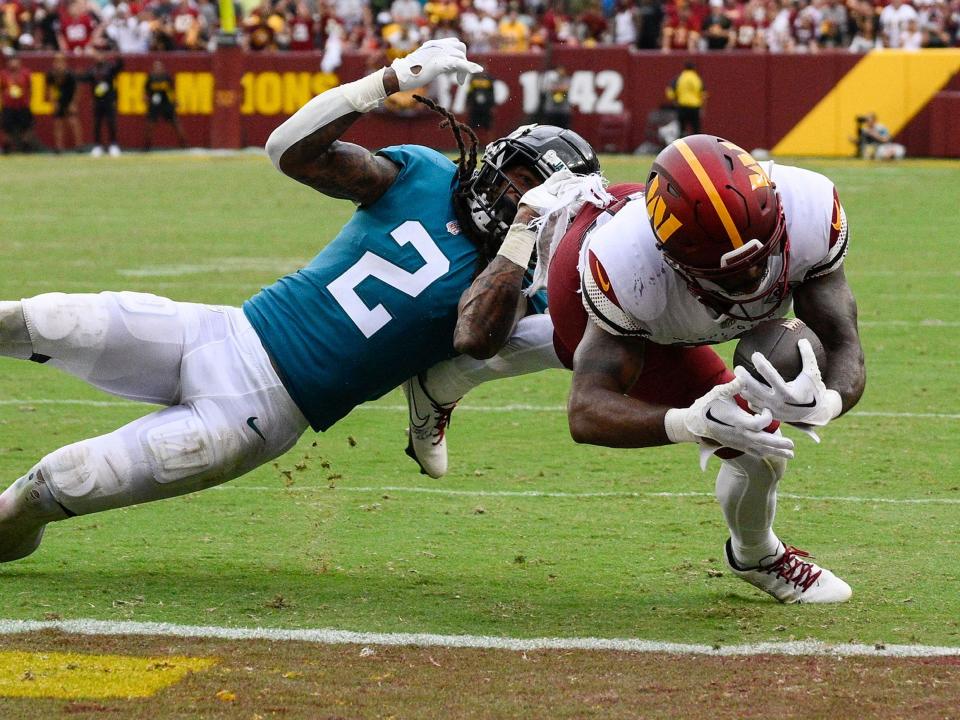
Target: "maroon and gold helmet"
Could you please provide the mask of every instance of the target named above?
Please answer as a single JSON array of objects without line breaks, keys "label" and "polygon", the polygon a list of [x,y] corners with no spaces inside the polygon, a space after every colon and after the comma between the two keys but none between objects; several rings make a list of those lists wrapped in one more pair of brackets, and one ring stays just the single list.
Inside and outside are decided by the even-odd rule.
[{"label": "maroon and gold helmet", "polygon": [[692,292],[717,311],[737,319],[756,320],[774,314],[787,294],[789,244],[782,207],[774,185],[765,172],[749,153],[732,143],[715,136],[699,134],[677,140],[664,149],[654,161],[646,189],[647,211],[660,249],[666,262],[684,278]]}]

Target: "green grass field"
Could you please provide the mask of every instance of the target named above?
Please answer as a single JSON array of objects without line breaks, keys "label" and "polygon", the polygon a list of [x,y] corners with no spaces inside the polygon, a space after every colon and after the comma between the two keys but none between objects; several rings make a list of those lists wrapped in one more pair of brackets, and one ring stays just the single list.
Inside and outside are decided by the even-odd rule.
[{"label": "green grass field", "polygon": [[[591,636],[725,644],[789,638],[960,646],[960,468],[956,442],[960,429],[958,288],[960,284],[960,168],[956,163],[911,161],[888,165],[836,161],[803,163],[834,178],[853,231],[847,274],[858,298],[868,367],[868,389],[857,410],[830,426],[819,446],[794,433],[799,452],[781,486],[777,530],[783,539],[809,550],[854,587],[854,598],[842,607],[782,606],[723,571],[724,522],[712,496],[716,464],[701,474],[691,446],[626,452],[574,445],[562,410],[570,377],[555,371],[484,386],[467,398],[450,431],[452,472],[440,482],[423,477],[403,454],[406,417],[398,390],[356,412],[323,436],[309,435],[277,464],[203,494],[52,524],[39,551],[24,561],[0,567],[0,619],[89,618],[229,626],[326,627],[363,631],[461,633],[520,637]],[[310,258],[353,212],[350,204],[327,199],[280,176],[263,157],[128,156],[116,161],[54,158],[0,159],[0,297],[7,299],[54,291],[137,290],[206,303],[239,304],[259,288]],[[0,363],[0,480],[5,487],[46,453],[69,442],[109,431],[149,409],[113,399],[49,368],[3,359]],[[604,158],[605,172],[614,181],[643,178],[649,160]]]}]

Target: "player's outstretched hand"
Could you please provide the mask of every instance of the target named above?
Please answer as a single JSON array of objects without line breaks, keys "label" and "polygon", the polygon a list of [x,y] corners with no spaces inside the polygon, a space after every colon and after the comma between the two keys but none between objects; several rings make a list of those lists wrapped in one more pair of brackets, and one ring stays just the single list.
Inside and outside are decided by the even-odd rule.
[{"label": "player's outstretched hand", "polygon": [[466,59],[466,45],[455,37],[428,41],[407,56],[394,60],[391,66],[396,73],[401,91],[411,90],[427,85],[440,75],[455,73],[457,81],[461,85],[465,83],[469,75],[483,71],[482,66]]},{"label": "player's outstretched hand", "polygon": [[[757,380],[743,367],[736,367],[734,372],[743,385],[742,396],[752,408],[769,410],[776,419],[806,429],[812,426],[823,426],[839,415],[843,406],[839,393],[825,387],[813,349],[808,339],[801,339],[797,344],[803,363],[801,373],[793,380],[787,382],[761,353],[754,353],[750,360],[767,383]],[[813,434],[814,440],[820,440]]]},{"label": "player's outstretched hand", "polygon": [[776,433],[765,432],[773,419],[771,412],[766,409],[757,414],[752,414],[739,407],[734,398],[743,388],[742,380],[736,379],[723,385],[716,386],[681,413],[684,427],[703,444],[726,447],[757,456],[775,456],[789,459],[794,457],[794,443],[788,438]]}]

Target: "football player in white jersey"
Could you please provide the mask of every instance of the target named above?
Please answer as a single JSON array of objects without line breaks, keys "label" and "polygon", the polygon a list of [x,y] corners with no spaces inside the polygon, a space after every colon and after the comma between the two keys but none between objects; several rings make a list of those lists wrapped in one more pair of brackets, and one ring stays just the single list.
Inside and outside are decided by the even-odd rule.
[{"label": "football player in white jersey", "polygon": [[[843,602],[852,594],[846,582],[809,560],[808,554],[780,541],[772,529],[778,484],[795,447],[778,429],[780,421],[806,428],[823,426],[858,403],[865,385],[865,365],[856,322],[856,304],[842,268],[848,241],[846,219],[833,184],[822,175],[795,167],[759,163],[735,144],[710,135],[695,135],[673,142],[655,160],[646,185],[610,186],[614,200],[604,210],[585,205],[550,254],[548,292],[556,355],[574,373],[568,409],[571,434],[577,442],[617,447],[647,447],[690,441],[722,458],[715,491],[731,532],[724,554],[733,573],[784,602]],[[759,383],[740,368],[733,374],[709,345],[736,338],[766,318],[784,316],[791,308],[822,339],[827,355],[827,367],[819,368],[808,345],[802,345],[805,366],[798,378],[781,378],[761,355],[753,360],[770,384]],[[424,388],[448,410],[450,398],[469,389],[471,379],[483,376],[483,361],[466,358],[432,369]],[[512,267],[492,262],[467,294],[478,304],[495,289],[501,300],[519,297],[519,280],[526,263],[519,257]],[[478,326],[462,313],[458,336]],[[485,365],[499,365],[500,377],[511,374],[497,357]],[[465,368],[476,362],[477,372],[451,369],[458,362]],[[519,221],[529,220],[528,207],[521,202]]]}]

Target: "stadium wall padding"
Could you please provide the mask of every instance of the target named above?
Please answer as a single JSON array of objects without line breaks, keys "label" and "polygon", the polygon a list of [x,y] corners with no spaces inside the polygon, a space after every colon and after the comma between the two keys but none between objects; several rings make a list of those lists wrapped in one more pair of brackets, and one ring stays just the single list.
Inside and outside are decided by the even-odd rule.
[{"label": "stadium wall padding", "polygon": [[[614,47],[555,49],[552,61],[571,72],[572,126],[601,150],[629,152],[648,139],[647,116],[665,104],[664,89],[689,60],[695,63],[710,95],[703,116],[703,130],[727,137],[748,149],[762,148],[789,155],[843,156],[854,154],[855,116],[874,110],[913,156],[960,157],[960,49],[914,51],[875,51],[864,56],[841,52],[783,55],[730,52],[711,54],[638,52]],[[125,68],[118,80],[121,146],[132,148],[142,146],[145,106],[142,87],[153,60],[161,59],[176,77],[178,109],[188,138],[193,145],[221,147],[262,145],[274,127],[319,91],[359,78],[368,71],[364,55],[346,55],[337,73],[320,73],[320,53],[237,53],[227,59],[199,53],[125,56]],[[546,68],[544,53],[476,55],[496,81],[497,106],[494,127],[482,140],[506,133],[533,117],[539,99],[539,80]],[[454,146],[450,132],[439,128],[437,115],[416,108],[371,113],[352,128],[345,138],[372,148],[414,141],[448,150]],[[44,100],[44,75],[53,57],[47,54],[23,55],[24,64],[33,71],[33,106],[41,139],[50,144],[52,107]],[[441,102],[465,116],[465,92],[443,78],[435,89]],[[80,87],[80,111],[87,135],[91,132],[89,91]],[[154,144],[173,143],[172,130],[160,126]],[[71,67],[82,71],[91,61],[85,58],[70,58]],[[239,99],[234,89],[239,77]]]}]

